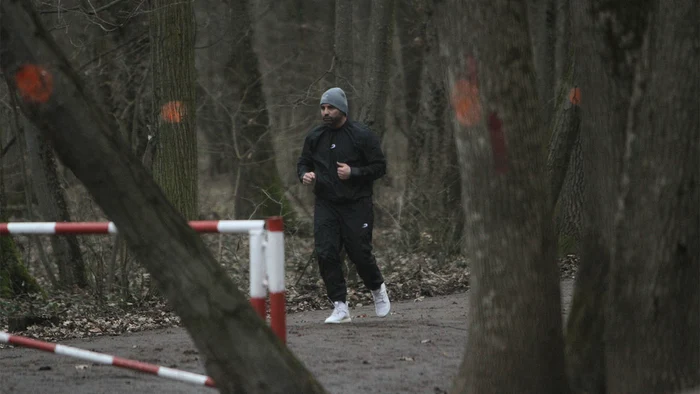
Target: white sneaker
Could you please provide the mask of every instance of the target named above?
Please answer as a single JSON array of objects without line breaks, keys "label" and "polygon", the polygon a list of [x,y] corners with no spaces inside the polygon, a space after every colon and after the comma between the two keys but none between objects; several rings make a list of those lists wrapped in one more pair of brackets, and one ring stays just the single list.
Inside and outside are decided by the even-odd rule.
[{"label": "white sneaker", "polygon": [[386,287],[383,282],[381,286],[378,290],[371,290],[374,301],[376,314],[380,317],[384,317],[389,314],[390,310],[390,302]]},{"label": "white sneaker", "polygon": [[351,319],[348,306],[345,302],[337,301],[334,304],[334,309],[332,313],[325,321],[325,323],[335,324],[344,323],[350,323]]}]

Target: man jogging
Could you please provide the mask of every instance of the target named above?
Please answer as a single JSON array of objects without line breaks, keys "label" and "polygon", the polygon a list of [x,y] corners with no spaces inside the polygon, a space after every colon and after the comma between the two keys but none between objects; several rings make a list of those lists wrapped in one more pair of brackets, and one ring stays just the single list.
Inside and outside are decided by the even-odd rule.
[{"label": "man jogging", "polygon": [[298,178],[305,185],[314,184],[315,203],[314,214],[314,227],[315,247],[321,275],[326,287],[327,294],[335,309],[324,323],[346,323],[351,321],[346,299],[347,294],[346,283],[341,264],[340,253],[343,245],[350,260],[356,265],[358,274],[372,294],[377,316],[384,317],[390,312],[390,302],[383,279],[372,250],[373,212],[373,182],[386,174],[386,161],[377,136],[366,126],[358,122],[348,119],[348,105],[345,93],[339,88],[331,88],[323,94],[320,102],[323,124],[312,129],[305,139],[303,149],[297,165]]}]

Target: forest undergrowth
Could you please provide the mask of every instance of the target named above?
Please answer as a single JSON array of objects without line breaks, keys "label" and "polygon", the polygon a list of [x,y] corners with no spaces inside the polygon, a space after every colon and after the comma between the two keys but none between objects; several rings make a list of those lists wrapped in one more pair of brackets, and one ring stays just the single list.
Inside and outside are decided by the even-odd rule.
[{"label": "forest undergrowth", "polygon": [[[94,289],[51,290],[38,264],[31,264],[29,268],[46,290],[44,294],[27,295],[13,299],[0,299],[0,330],[33,338],[52,341],[100,336],[111,336],[147,330],[181,326],[180,320],[165,300],[152,290],[149,274],[134,262],[129,271],[129,292],[119,287],[117,277],[110,296],[98,295]],[[400,231],[378,229],[375,233],[375,253],[383,272],[392,301],[412,300],[418,302],[427,297],[452,294],[467,291],[469,287],[470,272],[467,259],[461,256],[438,256],[433,252],[424,250],[408,251],[402,243]],[[288,313],[330,308],[313,254],[313,240],[310,236],[292,235],[285,237],[287,302]],[[247,295],[249,283],[248,248],[247,237],[232,235],[209,235],[202,236],[214,255],[241,291]],[[351,306],[371,305],[371,295],[361,282],[351,279],[348,284],[348,300]],[[577,257],[570,255],[558,261],[562,277],[575,277]],[[103,244],[110,241],[96,237],[89,242]],[[93,250],[96,245],[88,245],[88,250]]]}]

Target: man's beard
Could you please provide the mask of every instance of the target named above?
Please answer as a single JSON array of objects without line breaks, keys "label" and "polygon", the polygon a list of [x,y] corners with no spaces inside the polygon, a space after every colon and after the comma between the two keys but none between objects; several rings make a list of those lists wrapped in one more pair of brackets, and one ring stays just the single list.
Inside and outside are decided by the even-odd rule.
[{"label": "man's beard", "polygon": [[340,115],[336,117],[328,116],[324,116],[322,119],[324,123],[325,124],[329,126],[334,126],[340,123],[341,115]]}]

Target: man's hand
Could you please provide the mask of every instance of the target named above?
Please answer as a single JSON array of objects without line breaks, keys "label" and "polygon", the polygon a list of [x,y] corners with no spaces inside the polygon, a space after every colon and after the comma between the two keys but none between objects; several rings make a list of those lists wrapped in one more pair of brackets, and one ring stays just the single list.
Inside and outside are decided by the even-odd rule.
[{"label": "man's hand", "polygon": [[350,178],[351,172],[351,168],[346,164],[337,162],[337,167],[338,165],[337,171],[338,177],[342,180],[346,180]]},{"label": "man's hand", "polygon": [[307,185],[312,184],[316,177],[314,172],[306,172],[303,176],[302,181],[304,185]]}]

